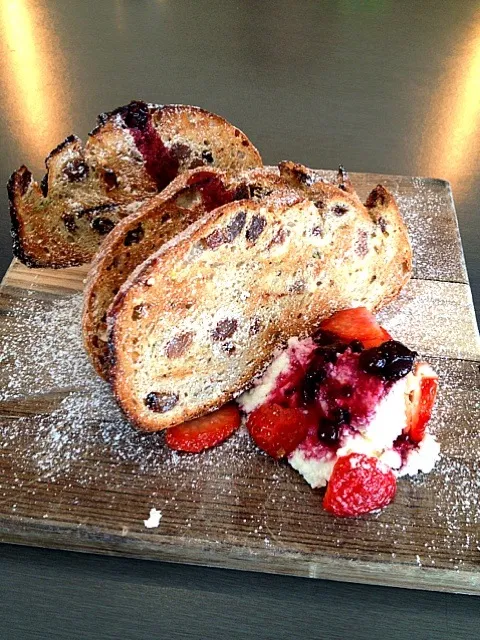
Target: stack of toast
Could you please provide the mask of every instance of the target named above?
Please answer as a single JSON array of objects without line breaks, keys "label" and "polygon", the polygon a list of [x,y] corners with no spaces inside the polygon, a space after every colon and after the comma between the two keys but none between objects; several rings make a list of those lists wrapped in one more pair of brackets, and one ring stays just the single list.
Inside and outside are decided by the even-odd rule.
[{"label": "stack of toast", "polygon": [[99,375],[109,381],[120,406],[134,425],[149,432],[164,429],[213,411],[245,390],[269,364],[275,350],[293,336],[312,335],[323,319],[340,309],[363,305],[374,312],[396,296],[410,277],[412,256],[406,229],[392,195],[379,184],[362,204],[342,167],[335,181],[327,183],[317,171],[289,161],[274,167],[263,167],[260,155],[245,134],[222,118],[195,107],[175,105],[163,106],[134,102],[102,116],[85,145],[71,135],[46,158],[47,176],[38,184],[24,165],[12,175],[8,186],[15,256],[28,266],[59,268],[92,262],[85,291],[83,322],[85,346]]}]

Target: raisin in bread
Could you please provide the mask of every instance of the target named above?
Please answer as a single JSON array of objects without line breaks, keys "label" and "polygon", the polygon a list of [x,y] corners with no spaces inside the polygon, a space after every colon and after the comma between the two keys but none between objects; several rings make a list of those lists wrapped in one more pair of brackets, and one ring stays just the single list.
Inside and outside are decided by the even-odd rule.
[{"label": "raisin in bread", "polygon": [[173,237],[205,213],[231,201],[253,197],[258,198],[286,185],[275,168],[261,168],[235,174],[203,167],[184,173],[176,178],[159,194],[145,201],[137,212],[120,221],[104,241],[93,261],[88,276],[84,297],[83,320],[83,331],[85,347],[96,370],[103,378],[107,379],[109,367],[106,317],[108,309],[120,287],[136,267],[145,260],[164,243]]},{"label": "raisin in bread", "polygon": [[33,179],[31,173],[24,165],[11,176],[8,187],[15,256],[28,266],[61,268],[89,262],[106,236],[120,220],[137,210],[140,201],[161,191],[180,173],[203,165],[235,171],[262,166],[258,151],[241,131],[220,117],[197,107],[178,105],[154,105],[141,102],[132,103],[100,116],[96,128],[91,132],[85,145],[75,136],[70,136],[49,154],[46,160],[47,173],[39,185]]},{"label": "raisin in bread", "polygon": [[165,245],[135,270],[121,288],[110,309],[107,320],[110,328],[111,383],[118,402],[129,419],[139,428],[150,431],[166,428],[214,410],[249,386],[253,377],[263,371],[270,361],[275,348],[292,336],[305,336],[315,331],[321,320],[339,309],[361,305],[375,311],[396,296],[411,274],[411,250],[406,230],[392,196],[380,185],[371,193],[365,206],[359,205],[357,197],[333,185],[316,182],[314,200],[297,190],[256,200],[232,202],[214,210]]}]

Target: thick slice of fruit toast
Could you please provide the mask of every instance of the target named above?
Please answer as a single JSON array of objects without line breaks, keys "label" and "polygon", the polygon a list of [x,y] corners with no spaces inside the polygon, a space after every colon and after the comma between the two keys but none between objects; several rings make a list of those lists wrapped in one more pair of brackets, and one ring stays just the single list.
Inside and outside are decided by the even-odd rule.
[{"label": "thick slice of fruit toast", "polygon": [[84,297],[83,328],[85,346],[98,373],[107,380],[109,367],[106,317],[108,309],[121,286],[134,269],[165,243],[205,213],[234,200],[249,198],[260,198],[274,190],[287,188],[276,169],[259,168],[235,174],[202,167],[185,173],[177,177],[159,194],[145,201],[137,212],[120,221],[104,241],[93,262],[87,280]]},{"label": "thick slice of fruit toast", "polygon": [[248,386],[253,377],[267,366],[276,347],[292,336],[305,336],[316,330],[322,320],[337,310],[360,305],[375,311],[396,296],[411,275],[411,250],[405,227],[392,196],[381,185],[372,191],[365,206],[359,204],[357,197],[336,186],[319,182],[314,184],[314,195],[301,194],[294,190],[256,200],[235,201],[213,210],[165,245],[136,269],[122,286],[109,312],[112,387],[121,407],[132,422],[140,428],[152,431],[166,428],[209,412],[227,402]]},{"label": "thick slice of fruit toast", "polygon": [[217,167],[231,172],[262,166],[260,154],[243,133],[221,117],[197,107],[180,105],[155,105],[137,101],[99,116],[97,127],[91,132],[85,145],[74,135],[67,137],[46,159],[47,172],[40,184],[34,181],[31,173],[24,165],[12,174],[8,186],[15,256],[28,266],[61,268],[89,262],[106,236],[120,220],[134,212],[142,200],[161,191],[179,174],[200,166]]}]

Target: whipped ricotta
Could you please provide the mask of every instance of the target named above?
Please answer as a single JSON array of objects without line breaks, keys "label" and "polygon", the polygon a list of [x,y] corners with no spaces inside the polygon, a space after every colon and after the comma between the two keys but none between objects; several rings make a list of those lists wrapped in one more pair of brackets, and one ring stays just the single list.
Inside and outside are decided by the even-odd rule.
[{"label": "whipped ricotta", "polygon": [[[325,487],[330,478],[335,464],[338,458],[353,453],[359,453],[378,458],[379,462],[392,469],[397,476],[413,475],[430,472],[439,458],[440,448],[435,438],[427,432],[422,442],[412,448],[405,454],[394,448],[394,443],[407,427],[407,419],[405,398],[411,386],[413,372],[392,384],[367,421],[354,432],[347,430],[341,439],[339,448],[335,451],[333,447],[325,445],[312,432],[288,457],[288,462],[306,481],[313,488]],[[280,376],[289,372],[296,362],[306,362],[314,346],[312,339],[301,340],[291,337],[285,350],[277,351],[272,362],[263,375],[255,380],[253,388],[236,398],[242,410],[248,414],[267,401],[281,382]]]},{"label": "whipped ricotta", "polygon": [[276,382],[280,374],[288,370],[290,361],[287,351],[284,351],[276,356],[262,377],[254,380],[254,386],[248,391],[243,393],[237,398],[237,402],[242,410],[249,413],[265,402],[276,386]]},{"label": "whipped ricotta", "polygon": [[404,378],[395,383],[387,394],[380,402],[369,423],[358,433],[348,435],[343,438],[339,449],[335,452],[320,445],[309,445],[305,442],[300,444],[295,451],[290,454],[288,461],[294,469],[298,471],[312,488],[324,487],[330,478],[335,463],[339,457],[354,453],[360,453],[378,458],[393,469],[398,469],[402,463],[401,456],[391,448],[395,440],[402,432],[406,425],[405,402],[404,395],[406,382]]},{"label": "whipped ricotta", "polygon": [[406,417],[404,396],[407,379],[402,379],[395,383],[389,392],[380,402],[371,420],[362,433],[346,436],[335,453],[331,451],[326,452],[323,446],[307,445],[303,443],[288,457],[288,461],[294,469],[300,473],[312,488],[320,488],[326,486],[338,458],[353,453],[360,453],[377,458],[389,467],[400,477],[407,475],[413,476],[419,473],[429,473],[434,467],[440,456],[440,445],[432,434],[427,432],[421,442],[410,450],[403,461],[400,452],[393,448],[393,443],[403,431],[406,425]]},{"label": "whipped ricotta", "polygon": [[303,442],[288,456],[288,462],[306,481],[312,488],[320,488],[325,486],[330,478],[336,461],[338,456],[333,451],[325,452],[325,448],[321,445],[306,446]]},{"label": "whipped ricotta", "polygon": [[427,431],[424,437],[417,447],[410,450],[407,455],[406,460],[398,472],[399,477],[407,475],[414,476],[421,472],[426,473],[431,472],[440,456],[440,446],[434,436]]},{"label": "whipped ricotta", "polygon": [[358,434],[347,436],[341,443],[341,448],[337,451],[338,456],[356,452],[379,457],[385,449],[391,447],[394,441],[401,435],[407,424],[407,419],[405,409],[405,400],[406,378],[402,378],[396,382],[379,402],[373,415],[368,423]]}]

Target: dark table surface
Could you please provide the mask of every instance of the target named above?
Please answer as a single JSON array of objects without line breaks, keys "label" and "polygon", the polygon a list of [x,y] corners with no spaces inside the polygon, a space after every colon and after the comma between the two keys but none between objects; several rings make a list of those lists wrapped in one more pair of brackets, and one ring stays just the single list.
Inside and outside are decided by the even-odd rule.
[{"label": "dark table surface", "polygon": [[[480,307],[480,224],[480,3],[464,1],[339,0],[335,1],[249,0],[4,0],[0,2],[0,182],[5,184],[11,171],[24,162],[40,178],[46,153],[72,131],[85,138],[97,114],[138,98],[153,102],[197,104],[224,116],[248,133],[268,164],[290,158],[318,168],[335,168],[340,162],[353,171],[440,177],[451,181],[478,318]],[[98,557],[2,545],[0,549],[0,613],[4,638],[213,638],[479,638],[480,608],[477,598],[382,588]],[[3,275],[11,259],[6,191],[0,201],[0,270]]]}]

